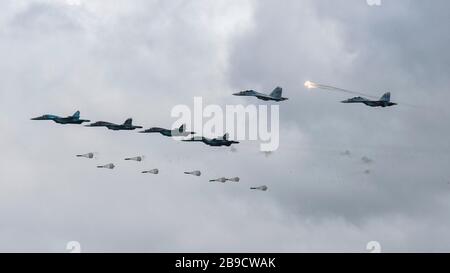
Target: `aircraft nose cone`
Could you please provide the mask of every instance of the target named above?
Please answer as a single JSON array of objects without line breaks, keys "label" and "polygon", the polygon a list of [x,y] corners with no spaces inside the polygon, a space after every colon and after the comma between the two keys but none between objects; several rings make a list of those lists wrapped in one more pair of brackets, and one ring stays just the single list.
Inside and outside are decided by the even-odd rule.
[{"label": "aircraft nose cone", "polygon": [[43,120],[43,117],[41,116],[39,117],[31,118],[31,120]]},{"label": "aircraft nose cone", "polygon": [[232,94],[235,96],[242,96],[242,93],[241,92],[237,92],[237,93]]}]

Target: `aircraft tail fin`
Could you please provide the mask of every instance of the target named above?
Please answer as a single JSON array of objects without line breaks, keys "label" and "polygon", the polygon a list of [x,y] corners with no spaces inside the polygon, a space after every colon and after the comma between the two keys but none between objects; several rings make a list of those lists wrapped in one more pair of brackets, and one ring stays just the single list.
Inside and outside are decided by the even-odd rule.
[{"label": "aircraft tail fin", "polygon": [[179,132],[182,133],[186,131],[186,124],[182,124],[179,128]]},{"label": "aircraft tail fin", "polygon": [[276,87],[272,92],[270,95],[271,96],[277,98],[281,98],[282,94],[282,88],[280,87]]},{"label": "aircraft tail fin", "polygon": [[80,111],[76,111],[72,116],[74,118],[79,119],[80,117]]},{"label": "aircraft tail fin", "polygon": [[123,125],[128,126],[132,126],[132,119],[130,118],[126,120]]},{"label": "aircraft tail fin", "polygon": [[389,92],[385,93],[380,99],[381,101],[390,102],[391,93]]},{"label": "aircraft tail fin", "polygon": [[225,133],[222,138],[224,139],[222,140],[228,140],[229,138],[229,134],[227,133]]}]

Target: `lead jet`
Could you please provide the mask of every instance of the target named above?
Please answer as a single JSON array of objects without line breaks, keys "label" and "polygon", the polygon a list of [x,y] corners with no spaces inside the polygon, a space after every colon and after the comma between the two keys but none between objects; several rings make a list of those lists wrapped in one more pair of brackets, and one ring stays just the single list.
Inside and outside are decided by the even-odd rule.
[{"label": "lead jet", "polygon": [[180,136],[186,137],[190,135],[195,134],[195,132],[190,132],[186,131],[186,127],[185,124],[183,124],[177,129],[175,129],[171,130],[157,127],[153,127],[149,129],[139,132],[142,133],[160,133],[161,135],[169,137]]},{"label": "lead jet", "polygon": [[235,96],[252,96],[265,101],[274,101],[278,102],[288,100],[288,98],[286,98],[282,97],[282,88],[280,87],[276,87],[272,92],[270,95],[260,93],[253,90],[249,90],[243,91],[233,94]]},{"label": "lead jet", "polygon": [[226,146],[228,147],[234,144],[239,144],[239,142],[235,141],[228,140],[228,134],[225,134],[223,137],[211,139],[203,137],[193,137],[190,139],[185,139],[181,141],[190,142],[202,142],[207,145],[215,147]]},{"label": "lead jet", "polygon": [[56,116],[56,115],[47,114],[39,117],[33,118],[30,120],[50,120],[56,122],[54,123],[63,124],[81,124],[85,122],[90,122],[90,120],[88,120],[80,119],[80,111],[78,111],[73,114],[73,115],[65,117]]},{"label": "lead jet", "polygon": [[373,107],[383,107],[383,108],[397,105],[397,103],[394,103],[389,100],[391,96],[390,92],[386,92],[379,100],[370,100],[366,98],[362,97],[356,97],[346,100],[342,101],[342,103],[362,103],[368,106]]},{"label": "lead jet", "polygon": [[88,127],[105,127],[111,130],[119,131],[120,130],[133,130],[143,128],[142,126],[135,126],[132,124],[132,120],[133,119],[129,118],[122,124],[121,125],[103,121],[99,121],[85,126]]}]

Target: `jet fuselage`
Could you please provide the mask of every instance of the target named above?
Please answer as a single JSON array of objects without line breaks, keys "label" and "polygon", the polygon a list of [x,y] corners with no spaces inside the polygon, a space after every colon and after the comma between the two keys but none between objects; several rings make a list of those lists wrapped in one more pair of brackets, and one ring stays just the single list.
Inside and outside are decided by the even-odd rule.
[{"label": "jet fuselage", "polygon": [[183,129],[185,127],[183,126],[178,129],[175,129],[171,130],[163,128],[157,127],[153,127],[149,129],[139,132],[142,133],[159,133],[164,136],[171,137],[176,137],[181,136],[185,137],[195,133],[193,132],[188,132]]},{"label": "jet fuselage", "polygon": [[142,126],[136,126],[128,124],[121,124],[121,125],[108,122],[100,121],[98,122],[96,122],[89,125],[86,125],[86,127],[105,127],[109,129],[110,130],[118,131],[121,130],[133,130],[142,128]]},{"label": "jet fuselage", "polygon": [[45,115],[38,117],[30,119],[32,120],[49,120],[59,124],[81,124],[85,122],[90,122],[90,120],[86,120],[71,116],[67,117],[61,117],[54,115]]},{"label": "jet fuselage", "polygon": [[261,100],[266,101],[274,101],[279,102],[284,101],[289,99],[280,96],[267,95],[253,90],[245,90],[247,91],[243,91],[236,93],[232,94],[235,96],[250,96],[255,97]]},{"label": "jet fuselage", "polygon": [[397,105],[397,103],[390,102],[390,100],[370,100],[366,98],[360,97],[357,97],[342,101],[342,103],[361,103],[371,107],[383,107],[383,108]]},{"label": "jet fuselage", "polygon": [[182,141],[189,142],[202,142],[207,145],[215,147],[226,146],[228,147],[234,144],[239,144],[239,142],[235,141],[229,141],[231,140],[217,138],[213,139],[205,138],[206,137],[196,138],[194,136],[194,138],[186,140],[184,140]]}]

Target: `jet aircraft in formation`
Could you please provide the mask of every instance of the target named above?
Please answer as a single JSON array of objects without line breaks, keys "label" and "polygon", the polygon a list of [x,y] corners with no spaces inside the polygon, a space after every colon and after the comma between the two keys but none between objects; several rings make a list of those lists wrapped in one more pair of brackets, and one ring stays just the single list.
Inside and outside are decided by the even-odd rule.
[{"label": "jet aircraft in formation", "polygon": [[397,105],[397,103],[390,102],[391,96],[390,92],[386,92],[379,100],[371,100],[360,96],[349,99],[342,101],[342,103],[362,103],[368,106],[373,107],[383,107],[383,108]]},{"label": "jet aircraft in formation", "polygon": [[188,142],[202,142],[207,145],[215,147],[226,146],[228,147],[234,144],[238,144],[240,143],[236,141],[228,140],[229,136],[230,135],[226,134],[222,137],[211,139],[202,136],[200,137],[193,137],[190,139],[185,139],[181,141]]},{"label": "jet aircraft in formation", "polygon": [[249,90],[243,91],[236,93],[232,94],[235,96],[252,96],[264,101],[274,101],[279,102],[284,101],[289,99],[287,98],[282,97],[282,88],[280,87],[276,87],[269,95],[258,92],[253,90]]},{"label": "jet aircraft in formation", "polygon": [[133,119],[129,118],[122,124],[117,124],[109,122],[101,121],[96,122],[88,125],[84,125],[87,127],[105,127],[109,129],[110,130],[118,131],[121,130],[132,130],[144,128],[141,126],[135,126],[132,124],[132,120]]},{"label": "jet aircraft in formation", "polygon": [[186,125],[184,124],[177,129],[170,130],[168,129],[157,127],[153,127],[149,129],[139,132],[142,133],[159,133],[164,136],[171,137],[182,136],[186,137],[190,135],[195,134],[195,132],[190,132],[186,131]]},{"label": "jet aircraft in formation", "polygon": [[48,114],[33,118],[30,120],[49,120],[59,124],[81,124],[85,122],[90,122],[90,120],[80,119],[80,111],[76,111],[73,115],[65,117],[55,116],[57,115]]},{"label": "jet aircraft in formation", "polygon": [[[391,101],[391,95],[388,91],[378,100],[371,100],[360,96],[342,101],[342,103],[362,103],[371,107],[390,107],[398,104]],[[282,97],[282,87],[277,87],[268,95],[251,90],[244,91],[232,94],[236,96],[252,96],[265,101],[274,101],[281,102],[289,99]],[[73,115],[64,117],[48,114],[33,118],[31,120],[50,120],[60,124],[81,124],[86,122],[90,122],[90,120],[80,118],[80,111],[76,111]],[[236,141],[229,140],[229,134],[223,135],[225,136],[211,139],[201,136],[184,139],[185,142],[202,142],[207,145],[216,147],[223,146],[229,146],[240,143]],[[119,131],[120,130],[134,130],[144,128],[140,126],[133,125],[131,117],[122,124],[118,124],[102,121],[95,122],[84,126],[89,127],[105,127],[111,130]],[[155,127],[139,132],[142,133],[157,133],[169,137],[180,136],[187,137],[196,133],[187,131],[184,123],[177,129],[170,130],[165,128]],[[240,181],[239,177],[229,178],[222,177],[217,179],[210,180],[210,182],[215,182],[226,183],[227,181],[238,182]],[[99,168],[114,169],[115,165],[111,163],[101,166],[96,166]],[[143,171],[144,174],[159,174],[159,169],[154,169],[147,171]],[[267,191],[267,186],[251,187],[252,190]],[[196,176],[201,176],[201,171],[192,171],[183,173]],[[95,155],[92,153],[81,155],[77,155],[77,157],[84,157],[92,159]],[[138,156],[139,157],[127,158],[124,160],[142,161],[144,157]],[[365,173],[370,175],[370,170],[366,170]],[[364,162],[369,161],[364,158],[363,159]]]}]

